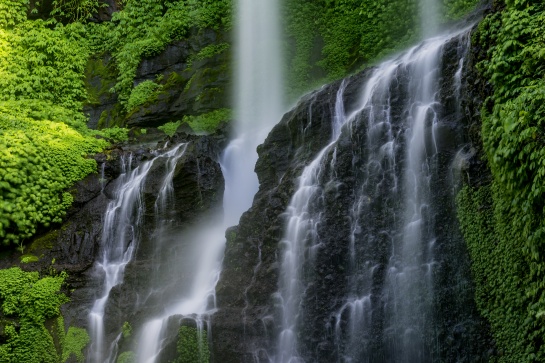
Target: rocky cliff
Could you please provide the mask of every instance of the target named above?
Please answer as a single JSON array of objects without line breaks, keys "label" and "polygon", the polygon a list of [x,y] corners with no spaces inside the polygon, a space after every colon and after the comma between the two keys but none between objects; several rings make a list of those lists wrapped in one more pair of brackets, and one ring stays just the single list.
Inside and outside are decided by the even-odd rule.
[{"label": "rocky cliff", "polygon": [[[212,356],[215,362],[266,362],[275,357],[281,325],[281,297],[279,293],[280,265],[285,246],[282,241],[286,227],[286,209],[295,190],[302,170],[315,158],[319,150],[329,143],[336,96],[341,81],[325,86],[302,99],[271,132],[263,145],[259,147],[259,160],[255,168],[261,185],[251,209],[242,216],[239,225],[228,230],[223,273],[217,289],[219,311],[213,316]],[[317,205],[323,206],[317,231],[318,247],[313,265],[303,266],[305,287],[297,319],[304,321],[297,336],[301,356],[307,361],[327,362],[340,361],[349,343],[338,339],[336,329],[346,323],[344,296],[349,293],[350,276],[349,255],[349,241],[353,238],[359,239],[374,238],[374,243],[357,252],[375,264],[371,298],[373,324],[369,334],[358,339],[356,350],[361,354],[366,349],[371,349],[373,361],[393,361],[396,347],[391,345],[386,314],[388,297],[386,284],[389,250],[389,240],[382,240],[386,232],[381,232],[395,216],[390,213],[401,202],[395,194],[377,191],[363,208],[368,212],[355,211],[353,205],[371,172],[365,163],[369,130],[367,119],[363,116],[341,134],[334,156],[329,156],[321,174],[332,175],[330,181],[324,180]],[[439,173],[432,178],[432,197],[437,206],[429,212],[433,214],[434,252],[437,256],[433,279],[434,299],[433,306],[434,332],[429,334],[440,340],[439,345],[425,348],[429,356],[417,358],[422,362],[435,361],[462,362],[483,361],[494,352],[487,325],[479,316],[474,303],[468,256],[455,216],[453,170],[457,170],[475,180],[482,176],[483,165],[479,157],[478,116],[481,99],[486,88],[473,69],[475,50],[463,58],[463,73],[458,85],[455,74],[460,70],[460,42],[452,40],[442,49],[438,111],[440,121],[435,126],[438,147],[437,166]],[[347,113],[355,109],[361,97],[362,88],[373,70],[367,70],[346,79],[343,101]],[[404,100],[410,97],[406,87],[407,75],[400,71],[391,85],[391,104],[393,117],[403,119]],[[400,173],[406,158],[402,141],[396,152],[396,173]],[[403,136],[406,126],[394,120],[392,133]],[[452,167],[460,149],[467,151],[459,167]],[[358,231],[354,233],[354,213],[358,213]]]}]

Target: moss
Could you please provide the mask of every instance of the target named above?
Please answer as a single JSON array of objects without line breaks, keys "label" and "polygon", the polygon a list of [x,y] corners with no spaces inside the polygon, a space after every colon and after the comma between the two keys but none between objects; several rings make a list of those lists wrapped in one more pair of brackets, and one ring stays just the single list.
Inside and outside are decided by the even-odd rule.
[{"label": "moss", "polygon": [[60,306],[68,300],[64,294],[59,292],[67,274],[55,276],[48,276],[41,278],[37,272],[24,272],[18,268],[5,269],[0,271],[0,299],[2,315],[11,317],[14,321],[6,322],[4,329],[4,339],[0,347],[0,358],[3,363],[58,363],[59,359],[58,344],[56,346],[52,332],[55,328],[48,330],[45,323],[60,316]]},{"label": "moss", "polygon": [[62,354],[62,362],[66,362],[70,357],[74,357],[78,363],[83,363],[85,359],[83,353],[83,351],[90,341],[90,337],[85,329],[74,327],[69,327],[64,340],[64,344]]},{"label": "moss", "polygon": [[116,127],[121,127],[125,126],[126,113],[125,112],[122,105],[116,103],[113,108],[105,110],[102,112],[97,125],[97,129],[100,130],[106,128]]},{"label": "moss", "polygon": [[113,64],[104,57],[94,56],[95,57],[90,57],[87,63],[85,71],[85,85],[88,97],[87,98],[86,104],[91,105],[97,105],[101,104],[101,100],[105,97],[110,98],[114,95],[109,91],[115,86],[117,75]]},{"label": "moss", "polygon": [[219,109],[207,113],[196,116],[184,116],[182,122],[186,122],[196,133],[203,133],[210,134],[215,132],[223,122],[228,122],[231,118],[231,109]]},{"label": "moss", "polygon": [[476,287],[475,296],[479,311],[490,323],[499,352],[499,362],[542,362],[545,356],[545,348],[541,339],[545,333],[545,328],[539,315],[540,308],[526,291],[537,283],[531,275],[528,257],[520,247],[524,243],[523,238],[514,225],[513,210],[510,201],[503,200],[503,193],[497,184],[478,188],[464,187],[457,197],[458,216],[472,261],[472,273]]},{"label": "moss", "polygon": [[210,353],[208,345],[207,333],[204,330],[200,331],[194,327],[182,326],[179,331],[177,349],[178,356],[174,363],[208,363],[210,358]]},{"label": "moss", "polygon": [[42,236],[36,239],[26,248],[29,253],[45,251],[53,248],[54,244],[57,240],[59,235],[59,230],[53,230]]},{"label": "moss", "polygon": [[134,352],[130,351],[126,351],[126,352],[121,353],[118,357],[116,362],[119,363],[136,363],[136,355]]},{"label": "moss", "polygon": [[31,263],[39,261],[39,257],[31,254],[25,254],[21,256],[20,261],[24,264]]}]

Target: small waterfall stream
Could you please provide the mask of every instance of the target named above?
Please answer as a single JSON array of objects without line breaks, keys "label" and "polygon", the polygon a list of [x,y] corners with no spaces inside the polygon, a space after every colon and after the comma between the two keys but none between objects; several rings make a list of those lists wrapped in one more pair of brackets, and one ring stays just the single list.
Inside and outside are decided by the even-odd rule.
[{"label": "small waterfall stream", "polygon": [[[127,160],[121,159],[122,173],[117,182],[118,184],[115,197],[109,204],[105,215],[101,245],[101,256],[95,268],[103,279],[103,288],[101,294],[94,303],[89,316],[92,341],[90,349],[89,362],[109,362],[115,360],[116,348],[116,342],[105,342],[104,328],[105,308],[111,291],[113,287],[123,282],[124,271],[126,266],[132,259],[139,242],[140,224],[142,220],[144,209],[142,197],[142,189],[149,172],[154,162],[160,158],[167,158],[168,171],[164,180],[165,190],[171,186],[173,169],[178,159],[184,154],[186,144],[180,144],[171,150],[133,169],[132,165],[133,161],[132,154]],[[161,199],[167,197],[167,192],[159,194],[158,203],[161,203]]]}]

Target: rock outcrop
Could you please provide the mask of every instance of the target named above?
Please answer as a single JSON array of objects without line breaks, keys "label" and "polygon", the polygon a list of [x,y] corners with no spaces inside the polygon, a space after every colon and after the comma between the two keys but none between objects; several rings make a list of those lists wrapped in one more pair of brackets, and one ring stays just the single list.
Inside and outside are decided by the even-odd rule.
[{"label": "rock outcrop", "polygon": [[[266,362],[276,359],[277,338],[281,329],[281,297],[278,293],[280,268],[286,219],[286,209],[295,191],[299,175],[330,140],[336,95],[341,82],[335,82],[303,98],[297,106],[285,115],[258,150],[259,158],[256,169],[261,184],[253,205],[241,218],[239,225],[228,230],[223,272],[217,287],[218,312],[212,317],[212,361],[225,363],[246,362]],[[372,361],[387,362],[393,349],[387,349],[389,338],[385,326],[384,288],[391,245],[380,230],[393,216],[387,213],[402,201],[378,190],[365,204],[370,220],[361,220],[361,231],[352,232],[355,195],[370,172],[364,163],[368,131],[364,115],[362,120],[354,123],[340,136],[335,154],[325,161],[326,175],[334,174],[333,182],[322,184],[320,222],[317,228],[319,242],[313,266],[301,266],[305,276],[305,288],[298,318],[305,322],[298,332],[299,353],[305,361],[327,362],[340,361],[344,342],[335,341],[335,324],[346,324],[342,315],[336,315],[343,307],[345,295],[349,289],[348,242],[352,236],[375,239],[373,243],[357,252],[376,263],[372,286],[372,334],[358,343],[361,347],[374,346]],[[468,99],[471,77],[462,77],[461,90],[453,83],[460,66],[459,42],[446,43],[441,60],[440,121],[434,127],[438,146],[437,168],[442,172],[431,179],[433,199],[439,207],[434,211],[437,265],[433,279],[436,299],[432,313],[436,320],[434,333],[441,337],[440,347],[432,348],[436,358],[443,361],[485,361],[492,345],[486,324],[478,315],[473,299],[468,256],[456,222],[452,179],[450,175],[451,164],[461,144],[471,149],[471,141],[479,142],[470,135],[478,101]],[[407,75],[400,71],[392,85],[392,113],[398,121],[392,121],[392,134],[403,135],[407,126],[402,125],[403,102],[407,97]],[[368,70],[346,79],[343,101],[347,113],[356,108],[364,82],[370,74]],[[396,173],[402,178],[401,169],[405,163],[404,142],[400,135],[396,152]],[[460,102],[460,92],[465,99]]]},{"label": "rock outcrop", "polygon": [[192,29],[187,38],[170,44],[159,54],[142,60],[137,70],[134,82],[135,86],[147,80],[157,81],[161,88],[153,98],[127,112],[118,102],[117,94],[109,92],[118,80],[113,58],[109,55],[95,56],[88,63],[86,73],[86,85],[90,96],[84,108],[84,112],[90,115],[88,126],[94,129],[114,126],[145,127],[156,127],[168,122],[174,122],[182,119],[186,115],[199,115],[230,106],[229,91],[231,89],[229,37],[225,31],[209,29]]}]

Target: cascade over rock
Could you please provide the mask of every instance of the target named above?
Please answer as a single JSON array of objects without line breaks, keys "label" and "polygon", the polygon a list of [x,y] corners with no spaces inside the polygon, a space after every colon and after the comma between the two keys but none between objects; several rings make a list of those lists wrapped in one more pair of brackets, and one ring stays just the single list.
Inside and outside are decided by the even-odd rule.
[{"label": "cascade over rock", "polygon": [[[392,302],[397,302],[392,278],[404,279],[402,267],[392,262],[390,239],[387,230],[403,198],[395,197],[396,186],[376,179],[376,195],[363,196],[359,205],[354,206],[367,184],[363,184],[373,172],[373,163],[366,164],[367,142],[380,128],[370,130],[364,116],[344,127],[334,149],[324,159],[319,199],[312,206],[323,205],[312,237],[316,248],[305,253],[314,254],[313,263],[305,262],[301,284],[305,284],[295,319],[301,322],[293,339],[298,341],[298,356],[292,361],[323,362],[365,361],[376,362],[408,361],[433,362],[439,361],[458,362],[484,361],[494,351],[487,325],[479,316],[474,303],[468,255],[456,221],[454,199],[457,184],[456,175],[480,172],[482,165],[474,151],[480,149],[475,134],[474,115],[478,112],[479,102],[472,87],[479,82],[473,73],[465,74],[473,56],[460,54],[468,35],[453,37],[441,46],[437,73],[438,91],[433,108],[437,116],[428,115],[424,130],[433,134],[435,153],[430,157],[435,171],[429,179],[431,204],[420,208],[424,219],[431,213],[430,248],[434,257],[428,268],[433,271],[429,281],[431,288],[424,330],[415,331],[405,325],[410,316],[398,316],[399,321],[392,321]],[[336,105],[348,114],[357,108],[364,84],[373,76],[374,68],[325,86],[302,99],[271,132],[264,144],[258,148],[259,160],[255,168],[261,185],[252,206],[241,218],[239,225],[228,230],[223,272],[217,287],[218,312],[213,316],[212,356],[216,362],[285,362],[276,353],[281,326],[282,302],[278,289],[285,245],[281,243],[286,229],[286,210],[296,190],[300,174],[332,139],[332,119],[337,116]],[[404,102],[413,96],[408,88],[410,77],[401,67],[388,87],[392,134],[396,137],[394,180],[401,182],[408,159],[403,135],[409,135],[410,126],[400,123],[409,114]],[[357,286],[365,285],[368,295],[352,297],[355,277]],[[349,263],[353,248],[358,255],[361,272]],[[350,240],[364,237],[367,245],[352,247]],[[350,323],[357,320],[359,326],[350,331]],[[364,271],[370,271],[372,277],[368,281]],[[401,212],[397,224],[405,219]],[[338,94],[343,96],[339,106]]]},{"label": "cascade over rock", "polygon": [[[65,322],[71,326],[88,327],[87,315],[97,292],[101,290],[101,280],[97,278],[92,267],[98,257],[103,230],[104,217],[108,204],[114,197],[120,174],[122,161],[132,157],[133,168],[156,157],[156,153],[147,148],[130,144],[95,156],[101,172],[90,175],[72,188],[74,203],[63,225],[37,238],[25,248],[25,253],[37,256],[39,261],[20,264],[20,253],[14,251],[0,260],[0,269],[18,265],[27,270],[47,271],[51,268],[68,272],[67,284],[71,301],[62,307]],[[158,146],[162,146],[167,141],[172,144],[187,143],[184,157],[179,159],[175,168],[172,182],[176,201],[168,211],[169,215],[158,217],[175,219],[178,227],[190,226],[202,219],[204,213],[218,207],[222,199],[223,179],[220,167],[217,161],[225,142],[225,135],[221,132],[213,136],[197,136],[179,132],[171,138],[160,142]],[[140,313],[136,307],[138,288],[153,268],[149,255],[154,246],[152,225],[156,223],[154,203],[160,190],[166,170],[163,159],[158,158],[144,185],[145,216],[142,227],[149,233],[143,235],[133,261],[125,271],[126,284],[118,286],[111,292],[111,298],[106,308],[109,318],[105,328],[107,339],[114,340],[117,328],[130,318]],[[160,308],[160,301],[149,305],[148,309]]]},{"label": "cascade over rock", "polygon": [[[340,80],[304,97],[294,109],[285,115],[280,123],[274,127],[263,145],[258,148],[259,159],[256,165],[256,170],[260,184],[259,190],[250,209],[242,215],[239,225],[227,231],[227,244],[222,275],[217,287],[217,298],[220,309],[213,317],[213,328],[214,334],[212,354],[215,361],[230,362],[252,361],[255,347],[269,343],[268,331],[274,330],[271,320],[261,320],[261,317],[274,315],[274,303],[270,300],[277,289],[278,277],[278,242],[282,237],[284,222],[282,216],[293,193],[295,180],[305,166],[319,150],[327,144],[331,134],[330,120],[333,115],[336,93]],[[349,102],[354,102],[359,90],[358,84],[365,78],[368,70],[353,77],[354,82],[349,82],[345,94]],[[249,336],[253,341],[245,340]]]}]

